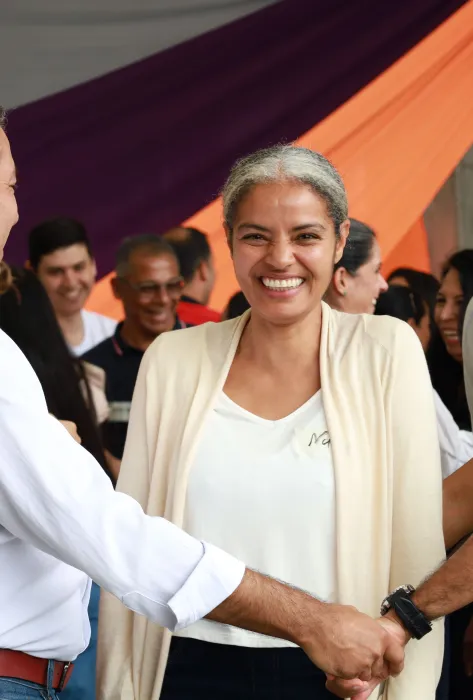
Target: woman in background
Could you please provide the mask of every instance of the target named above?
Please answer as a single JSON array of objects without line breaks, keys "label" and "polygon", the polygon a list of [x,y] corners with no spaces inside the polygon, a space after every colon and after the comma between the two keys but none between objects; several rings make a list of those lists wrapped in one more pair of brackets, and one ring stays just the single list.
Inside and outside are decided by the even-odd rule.
[{"label": "woman in background", "polygon": [[49,412],[59,419],[75,423],[83,445],[105,469],[104,456],[89,386],[81,362],[72,357],[64,341],[46,292],[34,274],[27,270],[12,270],[13,277],[9,289],[0,296],[0,327],[19,347],[33,366],[42,386]]},{"label": "woman in background", "polygon": [[332,308],[351,313],[373,313],[379,296],[388,286],[381,272],[381,253],[374,231],[367,225],[350,217],[350,231],[342,257],[335,265],[331,282],[325,296],[325,300]]},{"label": "woman in background", "polygon": [[[34,273],[19,269],[12,271],[8,278],[4,270],[4,290],[0,297],[0,328],[15,342],[25,355],[39,378],[45,397],[49,412],[62,421],[75,423],[82,444],[97,460],[108,474],[106,467],[90,391],[81,362],[71,355],[56,320],[55,315],[46,292]],[[93,582],[88,610],[91,628],[91,640],[89,646],[75,661],[75,668],[67,687],[61,694],[61,700],[95,700],[96,655],[99,599],[100,591],[98,586]]]},{"label": "woman in background", "polygon": [[411,289],[417,293],[427,305],[428,308],[432,335],[436,329],[435,317],[435,308],[438,291],[440,287],[440,282],[433,274],[406,267],[399,267],[392,271],[387,279],[389,285],[403,286]]},{"label": "woman in background", "polygon": [[[431,338],[428,306],[419,294],[413,290],[402,286],[390,285],[387,291],[380,296],[375,313],[377,315],[388,315],[406,322],[412,327],[418,336],[425,353],[429,345]],[[446,406],[442,402],[437,392],[434,389],[434,397],[437,419],[442,469],[442,475],[444,479],[457,470],[473,457],[473,435],[471,431],[460,430]]]},{"label": "woman in background", "polygon": [[[473,249],[464,249],[452,255],[447,261],[443,269],[441,283],[436,302],[435,317],[439,332],[433,340],[428,354],[429,366],[434,387],[451,412],[459,427],[471,431],[471,419],[467,403],[463,372],[462,336],[465,311],[473,295]],[[473,696],[473,678],[471,674],[473,655],[473,605],[450,615],[449,623],[451,651],[450,700],[470,700]]]},{"label": "woman in background", "polygon": [[468,430],[472,428],[464,384],[462,349],[462,334],[464,314],[470,300],[473,296],[473,249],[464,249],[452,255],[445,264],[442,272],[441,285],[437,295],[435,310],[435,319],[438,330],[433,336],[427,357],[433,385],[461,429]]}]

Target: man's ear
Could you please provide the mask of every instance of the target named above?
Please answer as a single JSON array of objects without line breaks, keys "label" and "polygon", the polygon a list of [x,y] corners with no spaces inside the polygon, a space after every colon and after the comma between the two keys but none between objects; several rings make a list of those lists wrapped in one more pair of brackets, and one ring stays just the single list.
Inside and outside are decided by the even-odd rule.
[{"label": "man's ear", "polygon": [[110,282],[113,294],[116,299],[122,300],[122,297],[120,287],[120,280],[115,276],[111,278]]},{"label": "man's ear", "polygon": [[95,259],[92,256],[91,261],[91,262],[93,270],[94,279],[96,279],[97,275],[97,267]]},{"label": "man's ear", "polygon": [[332,285],[336,293],[342,296],[346,296],[348,288],[348,274],[346,269],[340,266],[334,273],[332,279]]},{"label": "man's ear", "polygon": [[209,278],[211,274],[210,266],[208,261],[202,260],[199,264],[196,273],[201,281],[206,282]]}]

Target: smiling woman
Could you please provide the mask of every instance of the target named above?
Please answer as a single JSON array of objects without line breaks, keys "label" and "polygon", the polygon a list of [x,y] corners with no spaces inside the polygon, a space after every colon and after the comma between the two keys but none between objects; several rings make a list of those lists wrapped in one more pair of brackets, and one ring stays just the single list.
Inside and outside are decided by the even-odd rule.
[{"label": "smiling woman", "polygon": [[[432,393],[423,351],[410,327],[393,319],[338,313],[323,302],[336,263],[341,259],[349,230],[346,193],[339,173],[321,154],[285,144],[259,151],[236,163],[223,190],[225,227],[238,282],[252,309],[240,318],[163,335],[149,348],[142,362],[132,405],[128,435],[118,487],[140,497],[142,506],[154,515],[165,514],[196,537],[219,544],[257,569],[300,587],[329,602],[346,602],[377,618],[382,600],[397,585],[419,582],[443,557],[440,466]],[[124,608],[107,596],[102,610],[103,644],[99,683],[105,697],[120,696],[123,683],[133,683],[132,667],[149,669],[134,693],[139,700],[150,700],[162,686],[161,700],[253,697],[258,700],[277,694],[281,700],[330,700],[324,676],[295,645],[203,620],[171,639],[163,630],[136,619],[133,625]],[[430,700],[434,697],[442,656],[442,629],[438,626],[422,644],[408,649],[405,676],[387,683],[390,700]],[[405,635],[396,624],[390,633]]]},{"label": "smiling woman", "polygon": [[454,254],[446,262],[443,269],[440,289],[437,294],[434,314],[436,327],[427,356],[433,384],[445,404],[449,409],[460,428],[471,431],[471,420],[466,399],[463,375],[462,337],[463,321],[466,308],[473,295],[473,250],[465,249]]},{"label": "smiling woman", "polygon": [[350,219],[350,231],[342,258],[336,263],[331,283],[325,296],[326,301],[334,308],[349,313],[373,313],[379,296],[388,286],[381,272],[381,253],[374,231],[367,225],[355,219]]}]

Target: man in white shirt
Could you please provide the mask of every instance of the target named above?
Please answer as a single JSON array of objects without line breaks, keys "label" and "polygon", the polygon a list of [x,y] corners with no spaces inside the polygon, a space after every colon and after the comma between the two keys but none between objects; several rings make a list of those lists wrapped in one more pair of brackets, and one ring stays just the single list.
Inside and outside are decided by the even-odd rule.
[{"label": "man in white shirt", "polygon": [[[207,616],[213,620],[288,639],[300,645],[321,669],[339,676],[368,678],[386,668],[394,674],[402,669],[403,653],[398,641],[379,624],[351,608],[322,603],[307,594],[245,568],[244,564],[213,546],[194,539],[164,519],[148,517],[131,497],[114,491],[108,478],[89,453],[80,447],[57,420],[48,414],[41,386],[26,358],[9,338],[0,331],[0,697],[4,700],[54,699],[69,677],[71,662],[88,644],[90,633],[87,610],[92,578],[133,610],[174,631]],[[18,219],[15,195],[16,175],[9,143],[3,128],[5,115],[0,108],[0,262],[9,232]]]},{"label": "man in white shirt", "polygon": [[42,223],[33,228],[29,235],[29,264],[45,287],[66,341],[74,355],[80,356],[114,334],[116,321],[102,315],[88,311],[83,308],[96,280],[97,270],[90,244],[85,228],[80,222],[69,218],[56,218]]}]

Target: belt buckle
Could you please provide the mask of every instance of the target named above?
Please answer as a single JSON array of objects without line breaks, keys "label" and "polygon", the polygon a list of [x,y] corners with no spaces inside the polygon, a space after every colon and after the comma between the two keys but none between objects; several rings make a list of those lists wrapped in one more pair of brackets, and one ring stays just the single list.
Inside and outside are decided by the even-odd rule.
[{"label": "belt buckle", "polygon": [[73,662],[66,662],[68,663],[64,663],[63,671],[62,672],[58,687],[55,689],[57,693],[59,693],[63,690],[67,675],[69,669],[72,663]]}]

